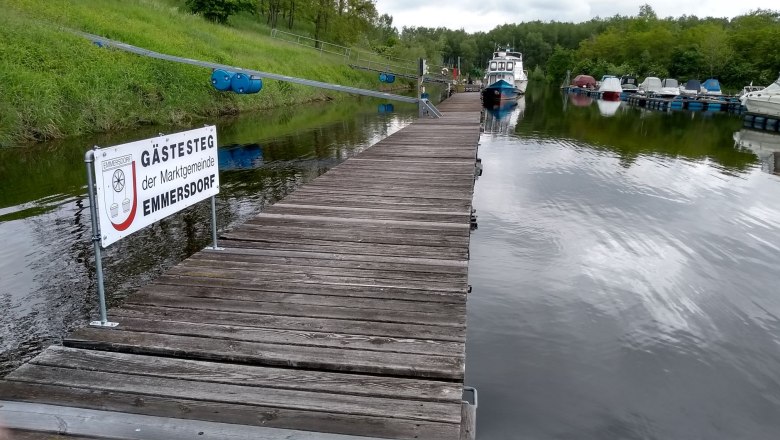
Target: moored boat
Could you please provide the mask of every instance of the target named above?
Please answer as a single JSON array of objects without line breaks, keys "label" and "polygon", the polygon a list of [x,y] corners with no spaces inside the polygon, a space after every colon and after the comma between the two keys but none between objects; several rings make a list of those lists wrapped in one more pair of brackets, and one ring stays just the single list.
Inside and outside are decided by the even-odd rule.
[{"label": "moored boat", "polygon": [[572,82],[572,86],[585,89],[596,89],[596,80],[592,76],[588,75],[581,74],[576,76]]},{"label": "moored boat", "polygon": [[527,72],[523,70],[522,57],[521,53],[508,50],[499,50],[493,53],[493,58],[489,61],[485,81],[487,85],[482,91],[483,102],[488,103],[517,99],[519,95],[524,94],[527,86],[528,79]]},{"label": "moored boat", "polygon": [[598,90],[600,92],[602,99],[607,100],[614,101],[620,99],[620,95],[623,90],[620,83],[619,79],[615,77],[607,77],[603,78]]},{"label": "moored boat", "polygon": [[689,96],[695,96],[701,93],[701,85],[700,81],[693,79],[686,81],[685,85],[680,87],[679,90],[680,95]]},{"label": "moored boat", "polygon": [[630,93],[636,93],[638,90],[637,80],[635,77],[626,75],[621,77],[620,80],[621,87],[623,92]]},{"label": "moored boat", "polygon": [[662,82],[660,90],[655,94],[658,96],[670,98],[678,96],[680,94],[679,83],[676,79],[670,78],[665,78]]},{"label": "moored boat", "polygon": [[718,80],[714,78],[706,79],[702,84],[701,93],[705,95],[712,96],[721,96],[722,94],[720,84]]},{"label": "moored boat", "polygon": [[779,78],[769,86],[761,90],[747,93],[741,99],[742,104],[746,107],[749,112],[773,116],[780,117],[780,78]]},{"label": "moored boat", "polygon": [[639,85],[638,94],[653,95],[659,92],[662,87],[662,83],[659,77],[646,77],[644,81]]}]

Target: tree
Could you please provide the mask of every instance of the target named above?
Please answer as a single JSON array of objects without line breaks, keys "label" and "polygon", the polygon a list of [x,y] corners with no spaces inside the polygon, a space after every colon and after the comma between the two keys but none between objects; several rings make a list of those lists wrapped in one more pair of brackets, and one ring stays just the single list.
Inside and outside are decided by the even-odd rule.
[{"label": "tree", "polygon": [[186,0],[186,5],[192,13],[202,15],[207,19],[219,23],[226,23],[229,16],[243,10],[251,10],[253,3],[249,0]]}]

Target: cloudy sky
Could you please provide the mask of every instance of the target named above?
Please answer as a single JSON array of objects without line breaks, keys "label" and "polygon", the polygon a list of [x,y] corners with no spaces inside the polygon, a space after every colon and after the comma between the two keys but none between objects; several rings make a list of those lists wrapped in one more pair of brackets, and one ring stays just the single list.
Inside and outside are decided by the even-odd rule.
[{"label": "cloudy sky", "polygon": [[400,31],[403,26],[445,27],[452,29],[464,29],[468,32],[488,31],[501,24],[536,20],[581,22],[597,16],[607,17],[617,15],[637,15],[640,5],[649,3],[660,17],[687,15],[725,17],[733,17],[758,8],[767,9],[780,9],[780,3],[776,0],[594,0],[396,0],[376,0],[377,8],[380,14],[387,13],[394,17],[393,25]]}]

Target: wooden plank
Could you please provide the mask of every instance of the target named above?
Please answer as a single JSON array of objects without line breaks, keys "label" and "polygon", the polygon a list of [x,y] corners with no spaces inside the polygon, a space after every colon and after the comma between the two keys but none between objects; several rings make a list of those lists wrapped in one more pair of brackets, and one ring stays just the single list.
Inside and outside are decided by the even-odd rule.
[{"label": "wooden plank", "polygon": [[232,340],[228,342],[211,338],[124,331],[117,329],[108,330],[82,327],[64,340],[64,345],[71,347],[202,360],[282,367],[301,368],[410,377],[462,380],[464,364],[462,356],[440,356],[420,354],[394,353],[309,346],[285,346]]},{"label": "wooden plank", "polygon": [[442,229],[469,230],[469,225],[461,223],[441,222],[422,222],[402,220],[358,219],[307,215],[274,214],[265,212],[257,215],[250,220],[253,224],[257,224],[261,223],[267,225],[281,224],[286,226],[299,225],[310,227],[325,227],[342,226],[346,224],[351,226],[358,225],[363,225],[374,226],[378,230],[387,230],[379,226],[390,227],[414,230],[427,230],[435,232]]},{"label": "wooden plank", "polygon": [[[460,423],[460,404],[419,400],[414,401],[373,396],[362,396],[272,388],[209,382],[194,380],[178,380],[165,377],[98,371],[89,371],[51,366],[26,364],[10,374],[5,380],[17,382],[52,384],[70,387],[150,395],[158,395],[189,400],[210,401],[257,406],[267,406],[324,413],[380,417],[391,417],[412,420]],[[458,406],[456,414],[452,414],[452,405]]]},{"label": "wooden plank", "polygon": [[287,369],[155,357],[133,354],[85,350],[53,345],[31,361],[31,364],[82,370],[133,374],[156,377],[266,388],[275,388],[370,397],[375,396],[391,399],[461,403],[462,386],[450,382],[316,371],[311,370]]},{"label": "wooden plank", "polygon": [[362,297],[338,295],[306,294],[226,288],[184,285],[185,286],[160,284],[155,283],[149,285],[142,294],[152,297],[168,296],[181,299],[188,298],[211,298],[268,303],[300,304],[365,309],[375,309],[397,311],[413,311],[431,313],[438,311],[444,305],[454,311],[465,313],[465,301],[444,303],[439,301],[410,301],[376,297]]},{"label": "wooden plank", "polygon": [[436,273],[445,273],[453,275],[466,277],[468,268],[465,261],[439,260],[431,259],[371,256],[289,251],[276,251],[264,249],[233,247],[222,246],[221,250],[206,249],[196,254],[191,258],[217,258],[221,257],[230,258],[239,256],[253,262],[276,264],[293,264],[299,266],[332,267],[377,269],[392,271]]},{"label": "wooden plank", "polygon": [[365,321],[430,325],[437,325],[455,327],[464,327],[466,318],[448,307],[438,313],[430,313],[415,311],[376,309],[367,308],[359,309],[345,307],[323,306],[305,304],[263,303],[226,299],[186,297],[186,302],[180,299],[153,295],[144,292],[127,299],[127,304],[132,304],[163,307],[176,307],[185,309],[242,312],[275,315],[340,319],[351,319]]},{"label": "wooden plank", "polygon": [[250,224],[246,224],[229,233],[225,233],[225,237],[239,239],[254,239],[261,238],[281,241],[290,240],[304,240],[312,243],[321,241],[330,242],[362,244],[366,247],[376,244],[437,247],[450,248],[460,247],[467,248],[469,237],[464,235],[417,232],[398,230],[392,230],[388,232],[353,228],[336,230],[324,228],[301,228],[285,227],[275,228],[271,226]]},{"label": "wooden plank", "polygon": [[309,432],[293,430],[199,421],[76,408],[34,403],[0,401],[0,419],[6,419],[15,427],[21,427],[26,429],[11,429],[11,437],[1,437],[5,440],[80,440],[94,439],[131,440],[191,440],[196,438],[218,440],[379,440],[375,437],[352,436]]},{"label": "wooden plank", "polygon": [[[150,290],[156,291],[162,286],[169,285],[192,289],[187,296],[202,296],[199,287],[218,290],[223,289],[230,291],[235,299],[244,299],[242,291],[248,291],[247,296],[268,293],[317,295],[353,298],[381,299],[405,301],[413,303],[422,302],[445,304],[464,304],[466,299],[466,291],[461,292],[426,290],[378,286],[362,286],[331,284],[299,283],[284,281],[244,280],[240,279],[185,276],[166,274],[158,278],[152,283],[148,285]],[[384,304],[378,304],[375,308],[385,308]]]},{"label": "wooden plank", "polygon": [[[267,249],[257,244],[243,241],[221,240],[219,245],[224,245],[222,249],[217,251],[207,248],[201,251],[205,253],[216,252],[238,252],[251,255],[287,258],[320,259],[325,259],[337,261],[355,261],[369,263],[379,263],[402,264],[419,265],[424,267],[435,266],[445,266],[459,268],[468,268],[468,262],[464,260],[458,260],[438,258],[429,258],[414,256],[402,256],[382,255],[360,254],[308,251],[284,250]],[[413,250],[419,250],[416,246]]]},{"label": "wooden plank", "polygon": [[347,319],[302,317],[256,313],[209,310],[206,314],[204,310],[127,304],[120,308],[111,310],[111,317],[131,317],[166,320],[174,318],[180,321],[249,326],[327,332],[395,337],[420,337],[433,340],[464,342],[466,334],[465,327],[439,326],[427,324],[393,323]]},{"label": "wooden plank", "polygon": [[255,274],[268,273],[275,278],[282,274],[299,274],[309,276],[316,276],[354,278],[356,283],[365,284],[361,279],[375,281],[381,284],[395,285],[399,282],[411,282],[403,285],[413,287],[417,281],[444,284],[459,289],[466,287],[466,277],[446,272],[403,270],[403,268],[377,268],[359,267],[355,265],[343,267],[309,265],[305,266],[288,263],[274,263],[258,261],[252,256],[236,254],[221,254],[203,253],[181,263],[179,267],[190,269],[198,268],[219,269],[227,271],[251,271]]},{"label": "wooden plank", "polygon": [[339,275],[334,270],[334,275],[292,272],[285,273],[256,271],[251,268],[239,269],[228,268],[218,269],[210,265],[196,265],[194,261],[189,261],[185,264],[181,264],[169,270],[169,274],[200,277],[227,278],[243,279],[247,281],[258,280],[269,282],[295,282],[315,284],[325,284],[329,285],[338,284],[354,286],[383,287],[426,290],[433,290],[453,292],[465,292],[468,286],[465,280],[443,281],[432,286],[430,282],[418,279],[382,278],[371,278]]},{"label": "wooden plank", "polygon": [[374,417],[343,414],[336,417],[331,413],[285,409],[269,406],[262,406],[184,399],[152,393],[147,395],[134,392],[124,392],[33,383],[0,381],[0,394],[9,400],[60,405],[65,402],[76,408],[82,408],[205,421],[220,422],[224,424],[249,425],[278,428],[292,428],[296,430],[401,439],[418,438],[436,440],[450,440],[458,436],[459,424],[422,421],[413,421],[389,417]]},{"label": "wooden plank", "polygon": [[331,333],[243,326],[234,324],[232,325],[183,322],[173,317],[167,320],[160,320],[141,318],[120,318],[116,320],[122,331],[156,333],[162,335],[172,335],[202,337],[235,341],[254,342],[290,346],[304,346],[338,348],[348,350],[355,350],[397,353],[422,354],[454,357],[463,355],[462,343],[414,338],[399,338],[337,333]]},{"label": "wooden plank", "polygon": [[462,261],[468,258],[468,249],[422,246],[374,243],[369,246],[361,243],[349,243],[320,240],[306,240],[295,238],[284,238],[278,237],[271,239],[261,234],[248,235],[228,232],[221,234],[222,239],[233,240],[231,245],[236,246],[240,243],[249,246],[262,247],[266,249],[279,250],[319,252],[355,255],[402,257],[411,255],[421,258],[458,260]]}]

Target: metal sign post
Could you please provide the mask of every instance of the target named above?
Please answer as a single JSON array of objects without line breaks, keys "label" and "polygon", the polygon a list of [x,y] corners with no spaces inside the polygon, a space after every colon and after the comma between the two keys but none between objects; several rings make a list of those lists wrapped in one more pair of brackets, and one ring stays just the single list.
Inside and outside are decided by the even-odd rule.
[{"label": "metal sign post", "polygon": [[95,255],[95,261],[97,277],[97,286],[99,299],[100,315],[100,320],[90,322],[90,326],[109,327],[115,327],[119,324],[115,322],[109,322],[107,318],[102,261],[102,255],[100,247],[101,236],[98,221],[98,217],[95,194],[96,188],[94,181],[92,168],[93,168],[95,150],[89,150],[85,155],[85,161],[87,172],[87,188],[90,205],[90,209],[92,233],[92,239]]},{"label": "metal sign post", "polygon": [[212,246],[208,249],[215,250],[224,250],[224,248],[218,247],[217,240],[217,227],[216,204],[216,196],[212,196],[211,199],[212,224]]},{"label": "metal sign post", "polygon": [[92,229],[92,240],[95,252],[100,314],[100,321],[93,321],[90,325],[102,327],[116,327],[117,323],[108,321],[107,316],[101,250],[131,234],[205,199],[211,198],[211,206],[213,249],[218,251],[217,242],[216,196],[219,192],[218,148],[216,126],[205,127],[100,149],[96,147],[85,154]]}]

